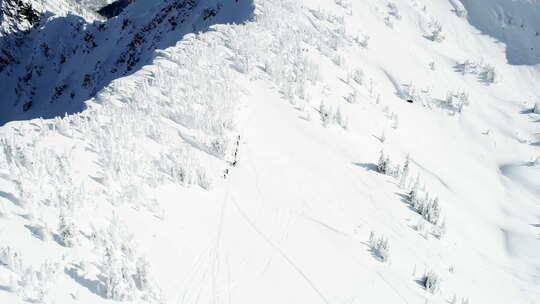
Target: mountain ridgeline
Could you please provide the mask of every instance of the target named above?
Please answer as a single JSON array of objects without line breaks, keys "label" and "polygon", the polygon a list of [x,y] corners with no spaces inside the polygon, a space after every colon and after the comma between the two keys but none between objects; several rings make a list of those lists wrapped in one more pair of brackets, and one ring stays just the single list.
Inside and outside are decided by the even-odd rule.
[{"label": "mountain ridgeline", "polygon": [[[99,12],[108,18],[115,17],[106,21],[95,20],[91,22],[79,16],[71,14],[60,16],[39,13],[30,2],[19,0],[8,0],[2,3],[3,18],[2,23],[4,29],[0,38],[0,90],[4,93],[0,101],[0,126],[12,120],[30,119],[40,117],[48,118],[81,111],[85,108],[84,102],[93,96],[114,79],[133,73],[142,66],[151,62],[155,50],[172,46],[186,34],[193,32],[204,32],[212,25],[218,22],[229,23],[243,23],[251,17],[252,5],[247,0],[240,3],[231,1],[165,0],[155,1],[150,4],[146,2],[118,1],[104,7]],[[220,19],[222,10],[237,12],[227,14]]]}]

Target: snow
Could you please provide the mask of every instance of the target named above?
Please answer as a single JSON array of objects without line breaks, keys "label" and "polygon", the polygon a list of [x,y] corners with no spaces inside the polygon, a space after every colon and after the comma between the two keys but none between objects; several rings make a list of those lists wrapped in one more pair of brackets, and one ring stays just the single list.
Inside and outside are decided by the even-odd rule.
[{"label": "snow", "polygon": [[[449,303],[454,296],[475,303],[535,303],[540,295],[540,208],[539,115],[531,111],[538,99],[539,66],[530,48],[536,46],[532,29],[540,26],[533,13],[540,8],[538,1],[424,1],[416,0],[374,1],[284,0],[226,1],[200,1],[182,27],[145,53],[143,63],[122,77],[110,74],[100,89],[83,104],[72,104],[65,118],[30,119],[48,111],[48,88],[56,86],[56,77],[38,93],[36,112],[24,117],[2,97],[5,125],[1,127],[0,180],[0,303],[109,303],[110,286],[117,286],[117,301],[131,303]],[[433,226],[407,200],[418,175],[420,199],[438,197],[443,220]],[[173,1],[135,2],[121,14],[133,17],[137,30]],[[376,172],[381,149],[394,167],[409,158],[409,174],[403,179]],[[62,214],[74,221],[75,247],[64,247],[59,222]],[[370,233],[389,241],[388,261],[382,261],[369,243]],[[441,279],[434,294],[422,287],[422,277],[431,272]],[[116,57],[128,43],[104,42],[104,50]],[[141,288],[140,262],[148,261],[150,284]],[[102,54],[76,57],[65,69],[78,75],[77,60],[101,58]],[[6,263],[7,247],[19,253],[22,266]],[[125,286],[112,284],[116,268],[124,274]],[[115,32],[122,23],[118,18],[107,22]],[[65,109],[61,103],[49,106],[52,114]],[[433,39],[434,24],[441,24],[442,34]],[[521,22],[499,22],[502,15]],[[219,8],[212,17],[206,8]],[[443,221],[446,232],[438,238]]]}]

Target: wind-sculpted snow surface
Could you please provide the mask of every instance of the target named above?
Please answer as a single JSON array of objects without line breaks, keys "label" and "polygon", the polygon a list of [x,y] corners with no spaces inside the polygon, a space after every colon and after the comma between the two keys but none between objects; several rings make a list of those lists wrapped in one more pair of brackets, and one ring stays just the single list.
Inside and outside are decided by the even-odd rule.
[{"label": "wind-sculpted snow surface", "polygon": [[[464,18],[471,13],[459,0],[414,1],[281,0],[137,1],[107,22],[88,23],[75,16],[51,19],[28,34],[34,39],[20,50],[32,50],[25,66],[52,51],[69,50],[64,67],[55,55],[30,75],[29,88],[36,85],[35,101],[28,111],[9,117],[28,118],[67,109],[73,89],[80,106],[61,118],[8,121],[0,130],[0,303],[316,303],[505,303],[534,304],[539,297],[540,199],[536,181],[540,167],[537,67],[513,66],[506,61],[506,47],[482,34]],[[18,88],[20,70],[11,69],[5,89]],[[60,37],[57,32],[68,23],[73,36]],[[58,95],[56,103],[50,104],[51,94]]]}]

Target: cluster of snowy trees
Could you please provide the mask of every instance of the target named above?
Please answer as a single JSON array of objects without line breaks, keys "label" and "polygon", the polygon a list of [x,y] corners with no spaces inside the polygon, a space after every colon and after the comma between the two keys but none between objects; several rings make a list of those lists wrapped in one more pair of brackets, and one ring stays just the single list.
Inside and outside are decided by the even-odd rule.
[{"label": "cluster of snowy trees", "polygon": [[426,28],[425,29],[425,37],[430,40],[436,42],[442,42],[445,38],[444,34],[443,33],[443,28],[439,21],[436,21],[438,20],[432,18],[427,24]]},{"label": "cluster of snowy trees", "polygon": [[348,120],[346,116],[342,112],[340,106],[335,110],[331,107],[326,105],[322,102],[319,107],[319,112],[323,125],[326,127],[332,124],[336,124],[344,129],[348,129]]},{"label": "cluster of snowy trees", "polygon": [[435,225],[438,224],[441,217],[441,211],[438,197],[430,197],[429,193],[425,191],[425,196],[421,197],[420,193],[419,176],[408,194],[408,201],[411,206],[416,212],[420,214],[429,222]]},{"label": "cluster of snowy trees", "polygon": [[[445,222],[442,218],[442,213],[440,203],[438,197],[434,196],[431,196],[429,192],[425,190],[425,185],[422,187],[419,174],[414,181],[411,177],[410,168],[410,160],[408,155],[403,165],[391,162],[390,157],[381,151],[377,166],[378,171],[383,174],[391,176],[398,180],[399,180],[399,186],[407,192],[407,201],[411,208],[421,215],[423,219],[424,219],[432,225],[431,233],[438,238],[441,238],[446,232],[446,226]],[[423,223],[422,225],[418,225],[417,230],[423,230]],[[422,229],[418,229],[418,227],[422,227]]]},{"label": "cluster of snowy trees", "polygon": [[162,303],[160,291],[153,282],[149,265],[145,258],[141,256],[137,253],[136,246],[126,228],[120,224],[118,218],[113,218],[109,226],[104,230],[93,234],[93,239],[94,245],[102,258],[99,262],[99,267],[103,277],[100,287],[103,297],[117,301],[132,301],[136,300],[147,303]]},{"label": "cluster of snowy trees", "polygon": [[421,285],[429,292],[432,293],[436,293],[439,289],[441,280],[438,274],[433,271],[428,271],[421,277],[420,281]]},{"label": "cluster of snowy trees", "polygon": [[443,107],[445,107],[457,113],[461,113],[462,112],[464,107],[469,105],[470,104],[469,99],[469,94],[463,91],[452,91],[448,92],[445,100],[441,101],[442,108]]},{"label": "cluster of snowy trees", "polygon": [[459,63],[455,68],[460,71],[463,75],[469,74],[476,75],[480,81],[488,85],[493,84],[500,81],[500,77],[496,70],[494,66],[487,63],[482,59],[478,60],[472,60],[468,59],[462,63]]},{"label": "cluster of snowy trees", "polygon": [[394,24],[398,21],[402,19],[402,17],[400,13],[398,8],[394,2],[390,2],[386,1],[386,10],[384,18],[384,21],[387,26],[391,28],[394,28]]},{"label": "cluster of snowy trees", "polygon": [[[355,68],[348,72],[346,82],[350,85],[356,84],[360,87],[358,89],[365,90],[371,99],[375,99],[379,98],[379,94],[374,82],[373,78],[369,77],[361,68]],[[358,92],[356,88],[352,96],[347,97],[347,101],[350,103],[356,103],[357,101],[356,99]]]},{"label": "cluster of snowy trees", "polygon": [[421,89],[417,89],[413,82],[408,84],[403,85],[399,93],[399,97],[409,102],[421,104],[421,105],[430,109],[436,107],[447,111],[452,115],[461,113],[465,107],[470,105],[469,95],[467,92],[458,90],[448,91],[446,96],[444,99],[440,99],[432,97],[430,88]]},{"label": "cluster of snowy trees", "polygon": [[9,272],[9,286],[5,286],[10,290],[26,301],[36,303],[43,303],[48,301],[49,292],[56,282],[60,265],[46,261],[37,268],[28,265],[24,265],[22,257],[20,253],[11,247],[7,246],[0,248],[0,267],[6,268]]},{"label": "cluster of snowy trees", "polygon": [[451,301],[450,300],[450,304],[468,304],[470,303],[468,298],[461,298],[461,301],[458,301],[458,299],[456,295],[454,293],[454,295]]},{"label": "cluster of snowy trees", "polygon": [[[377,165],[377,169],[379,173],[391,176],[395,178],[399,178],[401,175],[408,174],[408,166],[403,168],[404,170],[402,170],[399,164],[393,164],[390,160],[389,156],[384,153],[385,152],[381,150],[379,159]],[[407,172],[403,171],[407,170]]]},{"label": "cluster of snowy trees", "polygon": [[[239,72],[243,74],[250,72],[251,77],[258,77],[271,80],[287,100],[298,109],[306,113],[306,117],[310,120],[313,109],[317,109],[321,118],[323,125],[335,124],[346,129],[349,124],[345,114],[339,106],[327,106],[323,101],[320,106],[312,105],[312,100],[309,93],[309,88],[321,81],[319,66],[312,58],[314,53],[318,53],[330,60],[333,64],[344,67],[345,63],[340,51],[346,46],[358,46],[364,48],[368,46],[369,36],[362,34],[351,34],[346,31],[344,18],[322,10],[309,10],[311,22],[299,24],[298,20],[306,20],[301,15],[303,9],[298,2],[284,0],[283,5],[278,6],[261,3],[260,8],[263,13],[258,21],[262,26],[255,26],[248,24],[227,31],[234,31],[225,42],[234,53],[232,65]],[[349,73],[350,85],[354,82],[362,88],[368,90],[369,94],[375,94],[372,81],[361,75],[361,70]],[[356,102],[356,95],[354,90],[347,99],[351,103]],[[337,4],[346,8],[350,6],[350,1],[338,1]],[[254,66],[263,66],[263,75]],[[257,47],[251,42],[255,40],[259,41]],[[295,20],[294,24],[288,20]]]}]

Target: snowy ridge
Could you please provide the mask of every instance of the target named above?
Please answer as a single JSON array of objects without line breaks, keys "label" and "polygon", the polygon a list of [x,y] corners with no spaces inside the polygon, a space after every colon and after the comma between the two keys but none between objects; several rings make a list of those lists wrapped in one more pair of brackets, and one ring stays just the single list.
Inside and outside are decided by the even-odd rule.
[{"label": "snowy ridge", "polygon": [[[136,1],[118,17],[104,23],[88,24],[76,35],[72,60],[44,86],[43,78],[35,78],[36,96],[29,112],[7,106],[0,133],[2,150],[0,161],[0,302],[90,303],[380,303],[535,303],[540,295],[540,206],[539,114],[534,110],[539,94],[536,84],[540,71],[530,52],[529,29],[505,41],[495,15],[482,13],[481,6],[469,1],[353,1],[218,0],[214,1]],[[534,1],[484,1],[527,23],[527,29],[540,25],[520,8],[538,8]],[[64,80],[84,102],[70,106],[67,92],[50,105],[50,95]],[[37,33],[51,36],[38,41],[61,41],[59,28],[43,26]],[[28,62],[55,71],[54,59],[47,63],[36,49]],[[90,90],[79,85],[89,70],[98,75]],[[72,113],[62,118],[12,121],[57,114],[60,109]],[[185,16],[185,21],[171,31],[170,16]],[[94,34],[95,50],[88,50],[84,34]],[[524,60],[514,63],[510,47],[519,49]],[[21,70],[14,69],[0,77],[13,81]],[[103,63],[93,70],[80,63],[86,61]],[[37,41],[22,47],[23,53],[40,45]],[[130,58],[141,58],[130,69]],[[57,21],[60,28],[72,19]],[[107,27],[101,35],[98,31],[101,24]]]}]

